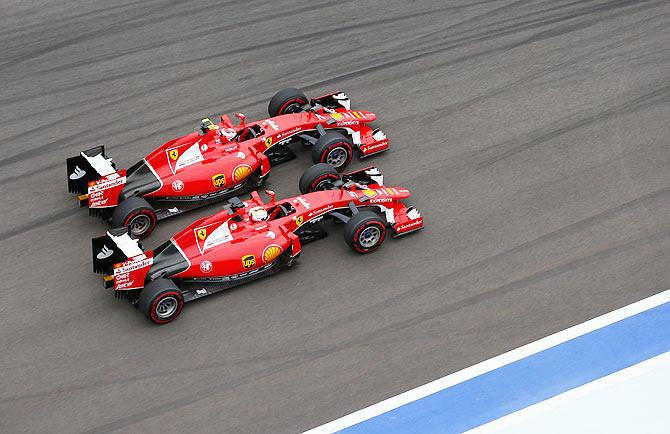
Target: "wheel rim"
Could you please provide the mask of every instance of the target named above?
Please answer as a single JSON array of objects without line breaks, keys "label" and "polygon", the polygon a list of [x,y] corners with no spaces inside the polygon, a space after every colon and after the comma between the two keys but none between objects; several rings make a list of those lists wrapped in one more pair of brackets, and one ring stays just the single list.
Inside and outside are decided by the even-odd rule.
[{"label": "wheel rim", "polygon": [[144,234],[151,226],[151,219],[146,215],[139,215],[131,220],[130,225],[130,230],[132,235],[139,236]]},{"label": "wheel rim", "polygon": [[381,230],[376,227],[369,227],[365,229],[360,235],[358,240],[360,245],[365,248],[370,248],[374,246],[378,243],[381,238]]},{"label": "wheel rim", "polygon": [[345,163],[347,159],[348,153],[346,149],[342,147],[337,147],[328,152],[326,159],[326,162],[336,168],[341,167]]},{"label": "wheel rim", "polygon": [[300,111],[300,107],[302,107],[297,103],[291,103],[283,109],[283,113],[297,113]]},{"label": "wheel rim", "polygon": [[158,301],[156,306],[155,311],[157,317],[161,319],[166,319],[173,315],[177,311],[179,304],[178,300],[172,296],[168,296]]}]

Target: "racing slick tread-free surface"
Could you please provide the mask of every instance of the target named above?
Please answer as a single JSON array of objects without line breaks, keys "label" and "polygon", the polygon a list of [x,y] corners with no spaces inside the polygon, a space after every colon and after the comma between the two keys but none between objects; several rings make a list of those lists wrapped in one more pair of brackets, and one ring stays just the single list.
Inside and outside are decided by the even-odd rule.
[{"label": "racing slick tread-free surface", "polygon": [[[293,433],[307,429],[670,287],[670,81],[670,3],[666,0],[472,0],[408,2],[403,0],[338,1],[90,0],[3,0],[0,4],[0,192],[2,199],[0,226],[0,431],[10,433],[198,433],[202,432]],[[108,226],[81,209],[66,188],[65,159],[101,143],[119,167],[129,167],[157,145],[197,129],[203,117],[243,111],[249,120],[266,117],[269,98],[284,87],[300,88],[311,98],[342,89],[351,99],[351,108],[373,111],[392,144],[389,151],[362,161],[354,158],[347,171],[373,165],[381,168],[387,185],[412,189],[412,201],[427,219],[425,231],[386,241],[379,251],[361,257],[341,240],[343,225],[322,225],[334,236],[306,245],[295,268],[186,305],[177,321],[157,328],[127,302],[115,298],[91,269],[91,238],[102,235]],[[281,198],[298,194],[298,176],[311,165],[310,148],[293,147],[298,158],[273,168],[267,186]],[[214,205],[161,222],[143,245],[152,249],[192,221],[222,208]]]}]

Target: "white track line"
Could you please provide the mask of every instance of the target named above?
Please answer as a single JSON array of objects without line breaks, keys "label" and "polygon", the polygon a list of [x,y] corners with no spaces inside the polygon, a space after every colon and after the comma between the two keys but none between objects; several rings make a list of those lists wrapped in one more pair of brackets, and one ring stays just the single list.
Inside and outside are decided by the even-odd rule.
[{"label": "white track line", "polygon": [[570,340],[668,302],[670,302],[670,289],[665,291],[564,330],[464,369],[380,402],[307,431],[303,434],[312,434],[333,433],[384,413],[442,390],[532,355]]},{"label": "white track line", "polygon": [[[467,434],[485,434],[494,433],[534,416],[558,407],[574,400],[592,393],[627,381],[663,367],[670,366],[670,351],[608,375],[558,395],[492,421],[468,431]],[[644,424],[640,423],[641,432],[648,432],[643,429]],[[611,414],[610,418],[616,418],[618,415]],[[552,431],[557,431],[555,425]],[[574,429],[566,426],[567,429]]]}]

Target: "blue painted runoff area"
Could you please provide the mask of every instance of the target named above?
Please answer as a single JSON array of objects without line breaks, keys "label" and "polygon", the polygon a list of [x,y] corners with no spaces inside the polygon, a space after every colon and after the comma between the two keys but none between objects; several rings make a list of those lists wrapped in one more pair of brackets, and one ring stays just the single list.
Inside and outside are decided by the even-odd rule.
[{"label": "blue painted runoff area", "polygon": [[670,351],[670,303],[665,303],[560,344],[447,388],[341,430],[342,433],[460,433],[474,428],[651,358]]}]

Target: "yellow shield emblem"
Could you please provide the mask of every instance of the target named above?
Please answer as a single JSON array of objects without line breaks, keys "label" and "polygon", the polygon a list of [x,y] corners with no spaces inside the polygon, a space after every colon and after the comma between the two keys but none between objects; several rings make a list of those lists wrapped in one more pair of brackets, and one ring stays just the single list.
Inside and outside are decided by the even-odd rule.
[{"label": "yellow shield emblem", "polygon": [[303,222],[303,216],[299,216],[295,218],[295,222],[297,226],[301,226]]},{"label": "yellow shield emblem", "polygon": [[343,117],[343,115],[339,113],[331,113],[331,117],[336,120],[338,121],[342,119]]},{"label": "yellow shield emblem", "polygon": [[205,228],[203,228],[198,230],[197,231],[197,235],[199,239],[203,241],[205,240],[207,236],[207,232]]},{"label": "yellow shield emblem", "polygon": [[271,262],[277,258],[282,252],[282,248],[280,246],[276,245],[271,245],[267,247],[266,247],[264,251],[263,252],[263,260],[266,264]]},{"label": "yellow shield emblem", "polygon": [[172,160],[175,161],[177,160],[179,156],[179,152],[178,149],[173,149],[169,151],[169,155]]},{"label": "yellow shield emblem", "polygon": [[268,137],[266,138],[265,139],[265,144],[267,148],[271,147],[273,142],[272,137]]},{"label": "yellow shield emblem", "polygon": [[246,178],[252,171],[251,167],[250,166],[245,164],[246,165],[240,165],[235,168],[233,172],[233,180],[234,182],[238,182]]}]

